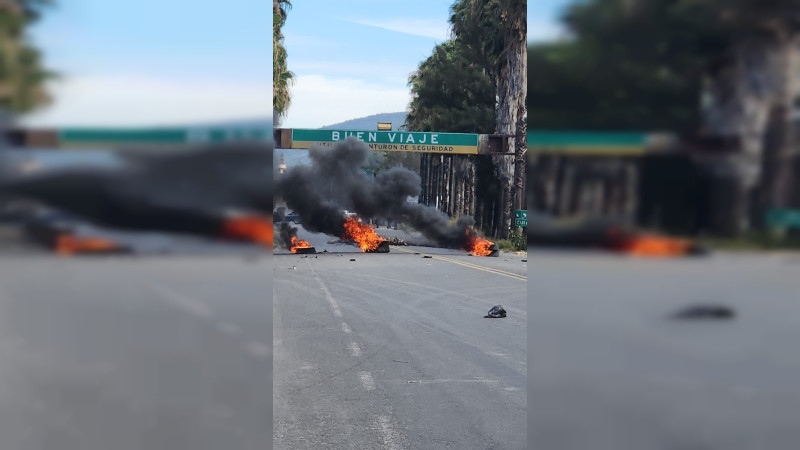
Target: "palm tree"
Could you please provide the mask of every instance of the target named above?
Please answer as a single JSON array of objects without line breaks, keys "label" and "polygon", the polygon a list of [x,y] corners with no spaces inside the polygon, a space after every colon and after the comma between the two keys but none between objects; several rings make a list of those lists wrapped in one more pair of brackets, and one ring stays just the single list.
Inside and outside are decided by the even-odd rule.
[{"label": "palm tree", "polygon": [[282,28],[285,23],[287,16],[287,12],[292,6],[290,0],[273,0],[273,109],[278,115],[277,122],[287,114],[291,100],[291,96],[289,91],[289,87],[292,82],[294,76],[292,72],[288,71],[287,64],[287,53],[283,44],[284,38],[282,32]]},{"label": "palm tree", "polygon": [[[791,198],[796,167],[792,162],[797,144],[792,117],[797,90],[796,79],[798,43],[800,43],[800,4],[792,0],[779,0],[767,2],[755,0],[715,0],[712,4],[716,18],[730,38],[729,60],[717,70],[711,73],[708,80],[709,101],[706,110],[707,124],[711,133],[720,136],[739,138],[740,152],[728,160],[728,165],[734,167],[730,201],[735,205],[731,214],[720,217],[719,221],[731,224],[729,233],[738,234],[748,226],[747,218],[751,210],[748,200],[752,189],[757,188],[759,195],[758,208],[752,208],[763,214],[768,208],[786,208],[795,199]],[[768,130],[774,130],[770,140],[765,140]]]},{"label": "palm tree", "polygon": [[39,19],[42,9],[52,3],[48,0],[9,0],[0,3],[0,108],[16,112],[27,112],[48,103],[49,98],[43,84],[55,74],[43,68],[40,53],[28,40],[25,34],[27,27]]},{"label": "palm tree", "polygon": [[514,159],[503,156],[494,157],[499,179],[502,186],[498,221],[503,225],[499,228],[499,237],[507,239],[511,226],[512,207],[525,208],[525,180],[526,126],[524,122],[527,92],[527,53],[526,49],[527,29],[527,0],[458,0],[451,8],[451,22],[456,39],[461,39],[473,52],[477,60],[482,63],[488,76],[497,87],[496,125],[498,134],[514,136]]}]

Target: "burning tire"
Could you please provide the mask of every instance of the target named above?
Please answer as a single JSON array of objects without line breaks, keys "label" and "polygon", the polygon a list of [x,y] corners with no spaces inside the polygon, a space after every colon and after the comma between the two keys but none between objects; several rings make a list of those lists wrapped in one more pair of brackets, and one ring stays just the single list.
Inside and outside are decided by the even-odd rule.
[{"label": "burning tire", "polygon": [[390,245],[388,241],[384,241],[379,244],[377,248],[370,250],[365,250],[366,253],[389,253],[390,251]]}]

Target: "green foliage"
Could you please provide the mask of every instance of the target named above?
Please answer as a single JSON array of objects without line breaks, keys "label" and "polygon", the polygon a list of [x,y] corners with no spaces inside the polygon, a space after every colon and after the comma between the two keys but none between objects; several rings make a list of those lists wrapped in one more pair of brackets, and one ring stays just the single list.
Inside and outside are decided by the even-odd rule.
[{"label": "green foliage", "polygon": [[287,0],[273,0],[273,110],[277,113],[279,117],[283,117],[287,113],[291,100],[289,88],[292,83],[294,78],[294,74],[288,70],[287,53],[283,44],[284,38],[282,32],[282,28],[286,21],[287,16],[287,12],[291,7],[291,2]]},{"label": "green foliage", "polygon": [[745,251],[768,250],[800,250],[800,235],[795,233],[790,235],[782,236],[772,234],[768,232],[758,231],[752,231],[739,238],[709,238],[703,240],[703,244],[713,249],[729,251]]},{"label": "green foliage", "polygon": [[524,234],[513,232],[509,235],[509,239],[499,240],[495,242],[500,250],[509,251],[523,251],[527,250],[527,236]]},{"label": "green foliage", "polygon": [[575,38],[569,41],[534,45],[528,49],[528,122],[538,129],[607,129],[696,131],[699,127],[699,106],[705,78],[730,63],[736,45],[749,39],[774,39],[800,31],[800,2],[793,0],[589,0],[570,3],[562,21]]},{"label": "green foliage", "polygon": [[417,131],[436,131],[477,133],[490,133],[494,128],[494,86],[478,64],[471,62],[466,56],[464,47],[456,42],[451,40],[436,46],[431,56],[421,63],[418,69],[408,78],[413,96],[405,122],[406,129]]},{"label": "green foliage", "polygon": [[0,8],[0,107],[16,112],[28,112],[48,103],[49,97],[44,88],[44,83],[56,75],[44,67],[40,51],[27,39],[26,30],[41,17],[43,9],[53,3],[48,0],[19,0],[5,3]]}]

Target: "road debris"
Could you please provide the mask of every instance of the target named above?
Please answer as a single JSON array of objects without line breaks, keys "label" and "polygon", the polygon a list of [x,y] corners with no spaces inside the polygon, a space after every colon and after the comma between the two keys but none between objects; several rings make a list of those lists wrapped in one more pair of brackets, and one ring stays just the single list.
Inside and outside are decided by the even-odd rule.
[{"label": "road debris", "polygon": [[488,313],[484,318],[505,318],[507,314],[505,309],[500,305],[495,305],[490,309]]},{"label": "road debris", "polygon": [[673,317],[677,319],[690,319],[694,320],[698,319],[721,320],[733,319],[735,316],[735,310],[727,306],[721,305],[705,304],[707,305],[695,305],[689,306],[677,312]]}]

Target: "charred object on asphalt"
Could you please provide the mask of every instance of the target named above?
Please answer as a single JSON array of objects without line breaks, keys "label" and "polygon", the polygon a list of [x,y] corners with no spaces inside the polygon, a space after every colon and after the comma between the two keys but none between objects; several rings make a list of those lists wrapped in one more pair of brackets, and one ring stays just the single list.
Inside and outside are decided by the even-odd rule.
[{"label": "charred object on asphalt", "polygon": [[99,237],[83,236],[76,234],[74,227],[64,222],[40,220],[32,220],[25,225],[24,230],[27,236],[33,241],[61,255],[77,255],[130,254],[131,249],[105,238]]},{"label": "charred object on asphalt", "polygon": [[680,320],[729,320],[734,318],[736,314],[734,309],[724,305],[705,304],[703,305],[692,305],[682,309],[673,315],[673,318]]},{"label": "charred object on asphalt", "polygon": [[484,318],[505,318],[507,315],[506,310],[500,305],[495,305],[490,309],[488,313]]},{"label": "charred object on asphalt", "polygon": [[397,237],[388,237],[380,236],[384,239],[390,244],[388,245],[401,246],[405,246],[409,245],[402,239]]},{"label": "charred object on asphalt", "polygon": [[530,223],[527,230],[528,244],[532,246],[586,249],[601,249],[641,256],[659,256],[674,257],[703,256],[710,253],[709,249],[693,241],[643,233],[625,221],[606,217],[596,217],[570,223],[560,223],[549,217],[539,216],[529,218]]},{"label": "charred object on asphalt", "polygon": [[367,253],[389,253],[390,251],[390,246],[388,241],[383,241],[374,249],[370,249],[364,251]]}]

